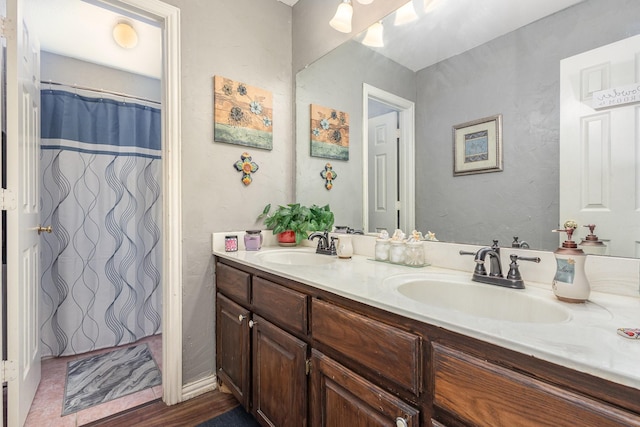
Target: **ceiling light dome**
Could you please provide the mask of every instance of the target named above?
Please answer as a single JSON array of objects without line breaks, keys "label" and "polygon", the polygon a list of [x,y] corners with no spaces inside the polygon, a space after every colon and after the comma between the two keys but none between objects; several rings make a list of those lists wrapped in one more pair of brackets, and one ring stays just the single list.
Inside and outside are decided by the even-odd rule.
[{"label": "ceiling light dome", "polygon": [[137,33],[130,23],[124,22],[120,22],[116,24],[113,30],[113,37],[116,43],[123,48],[127,49],[131,49],[137,46],[138,41],[138,37]]}]

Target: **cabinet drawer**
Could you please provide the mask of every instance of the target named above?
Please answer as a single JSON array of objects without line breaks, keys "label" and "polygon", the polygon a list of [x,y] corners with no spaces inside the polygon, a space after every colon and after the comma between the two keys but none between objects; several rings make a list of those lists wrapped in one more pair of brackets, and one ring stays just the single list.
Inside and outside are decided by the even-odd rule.
[{"label": "cabinet drawer", "polygon": [[320,300],[313,299],[312,303],[311,324],[311,333],[314,340],[327,345],[338,351],[350,359],[374,371],[379,375],[412,392],[417,395],[421,390],[421,338],[417,335],[402,330]]},{"label": "cabinet drawer", "polygon": [[249,273],[244,272],[224,264],[216,263],[216,281],[217,289],[228,297],[242,304],[249,304],[250,300],[251,278]]},{"label": "cabinet drawer", "polygon": [[258,277],[253,277],[253,301],[254,311],[281,327],[292,332],[296,332],[303,335],[307,334],[308,315],[307,300],[307,295],[287,288],[262,278]]},{"label": "cabinet drawer", "polygon": [[442,408],[455,415],[464,421],[476,425],[507,426],[544,425],[557,426],[573,426],[577,423],[581,426],[640,426],[640,417],[608,405],[548,384],[442,345],[433,344],[435,389],[434,400],[435,406]]}]

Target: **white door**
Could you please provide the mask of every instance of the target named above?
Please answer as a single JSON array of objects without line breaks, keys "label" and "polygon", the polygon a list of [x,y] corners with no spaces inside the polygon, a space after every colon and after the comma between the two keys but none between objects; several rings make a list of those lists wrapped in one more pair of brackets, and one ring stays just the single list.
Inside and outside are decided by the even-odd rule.
[{"label": "white door", "polygon": [[[635,36],[561,61],[561,81],[560,174],[560,226],[565,220],[574,219],[579,225],[596,224],[595,234],[607,243],[607,253],[618,256],[640,257],[640,172],[638,168],[640,152],[640,140],[638,134],[640,123],[640,106],[638,102],[603,108],[593,108],[593,93],[603,90],[622,87],[640,83],[640,36]],[[588,234],[588,229],[580,227],[578,240]]]},{"label": "white door", "polygon": [[7,298],[7,346],[9,364],[14,368],[8,379],[8,425],[13,426],[23,426],[40,380],[39,326],[38,315],[40,274],[39,269],[39,162],[40,142],[39,49],[28,26],[28,14],[23,0],[7,0],[7,20],[13,24],[4,27],[15,34],[7,35],[7,188],[15,194],[16,208],[7,211],[7,276],[8,281]]},{"label": "white door", "polygon": [[391,235],[398,226],[398,112],[391,112],[374,118],[370,118],[368,122],[369,168],[369,230],[377,232],[385,228]]}]

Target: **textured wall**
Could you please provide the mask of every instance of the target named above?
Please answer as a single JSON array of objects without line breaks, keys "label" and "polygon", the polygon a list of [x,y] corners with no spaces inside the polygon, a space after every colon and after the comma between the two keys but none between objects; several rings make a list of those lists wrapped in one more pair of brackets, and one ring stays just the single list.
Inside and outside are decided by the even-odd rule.
[{"label": "textured wall", "polygon": [[[515,235],[529,242],[532,247],[553,250],[559,241],[557,235],[550,232],[559,223],[559,72],[561,59],[635,34],[639,31],[640,2],[632,0],[617,0],[615,9],[608,0],[589,0],[525,27],[472,50],[418,72],[418,96],[416,124],[418,165],[416,176],[416,225],[421,230],[432,230],[443,240],[489,245],[494,237],[503,245],[509,244]],[[503,114],[504,172],[453,177],[452,126],[495,114]]]},{"label": "textured wall", "polygon": [[[292,198],[293,161],[292,134],[292,89],[291,8],[275,0],[164,0],[181,9],[182,127],[183,264],[183,380],[185,384],[213,374],[215,358],[214,345],[214,282],[211,249],[211,233],[217,231],[250,229],[255,227],[255,219],[266,203],[286,203]],[[223,76],[271,91],[273,95],[273,151],[213,142],[213,75]],[[240,182],[241,174],[232,167],[244,150],[248,151],[260,168],[247,188]]]},{"label": "textured wall", "polygon": [[[296,81],[296,165],[296,199],[307,204],[330,205],[336,217],[336,224],[349,226],[358,229],[362,229],[362,198],[363,162],[362,153],[363,81],[371,85],[410,100],[415,101],[415,73],[408,69],[378,54],[359,43],[351,41],[345,43],[297,74]],[[345,161],[310,157],[310,107],[311,103],[333,108],[348,113],[350,122],[349,137],[349,160]],[[327,162],[331,163],[338,176],[331,191],[326,190],[320,174]],[[370,67],[371,62],[376,62],[376,67]]]}]

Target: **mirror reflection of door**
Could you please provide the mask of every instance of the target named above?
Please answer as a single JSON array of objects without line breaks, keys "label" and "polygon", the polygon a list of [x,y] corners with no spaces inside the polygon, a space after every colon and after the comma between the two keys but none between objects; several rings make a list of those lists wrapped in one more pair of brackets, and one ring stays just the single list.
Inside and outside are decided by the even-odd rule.
[{"label": "mirror reflection of door", "polygon": [[[560,223],[568,219],[575,219],[579,225],[596,224],[595,234],[606,243],[606,254],[636,258],[640,256],[640,211],[639,206],[640,182],[638,170],[639,153],[636,148],[638,141],[637,131],[640,127],[640,115],[636,98],[632,96],[640,80],[640,36],[635,36],[562,60],[561,73],[560,181]],[[611,103],[594,108],[592,95],[600,90],[615,89],[616,93],[623,94],[628,87],[632,88],[630,96],[614,96],[609,93],[603,99]]]},{"label": "mirror reflection of door", "polygon": [[[364,82],[363,87],[363,175],[363,230],[367,233],[378,233],[384,228],[391,234],[397,228],[409,233],[415,229],[415,106],[414,102],[368,84]],[[389,123],[385,125],[382,116],[389,114]]]},{"label": "mirror reflection of door", "polygon": [[386,229],[391,235],[399,226],[399,210],[401,206],[399,202],[398,151],[399,142],[398,119],[398,110],[369,98],[368,143],[369,197],[369,230],[377,233]]}]

